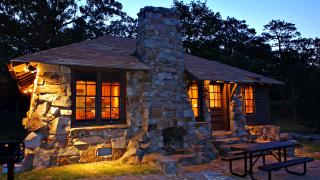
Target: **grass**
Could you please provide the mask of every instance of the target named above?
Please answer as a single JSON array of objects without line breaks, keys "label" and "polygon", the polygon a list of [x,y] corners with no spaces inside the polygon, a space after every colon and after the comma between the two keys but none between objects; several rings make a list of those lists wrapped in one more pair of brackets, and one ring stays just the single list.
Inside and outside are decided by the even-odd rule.
[{"label": "grass", "polygon": [[[99,177],[106,176],[120,176],[125,175],[148,174],[152,174],[159,173],[159,170],[154,168],[147,165],[132,165],[122,164],[114,162],[96,162],[98,163],[76,164],[49,168],[45,169],[37,170],[30,171],[18,174],[15,175],[15,179],[27,180],[46,179],[55,179],[64,180],[71,179],[90,178],[94,179]],[[6,175],[0,176],[0,180],[6,179]]]},{"label": "grass", "polygon": [[320,142],[316,142],[304,141],[299,141],[300,144],[303,145],[304,148],[310,152],[320,152]]}]

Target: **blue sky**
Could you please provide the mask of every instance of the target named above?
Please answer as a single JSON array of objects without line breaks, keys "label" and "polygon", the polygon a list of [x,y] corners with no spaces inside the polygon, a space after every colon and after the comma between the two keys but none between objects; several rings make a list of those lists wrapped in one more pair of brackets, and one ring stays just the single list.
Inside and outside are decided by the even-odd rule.
[{"label": "blue sky", "polygon": [[[296,26],[301,33],[303,37],[320,37],[320,0],[207,0],[207,5],[215,12],[220,12],[224,20],[228,16],[234,17],[240,20],[246,20],[250,27],[256,29],[259,35],[263,29],[263,25],[267,24],[271,19],[279,19],[296,24]],[[126,12],[131,16],[136,18],[136,15],[143,6],[152,6],[171,7],[172,3],[172,0],[119,0],[123,5],[125,13]],[[186,3],[192,0],[182,0]]]}]

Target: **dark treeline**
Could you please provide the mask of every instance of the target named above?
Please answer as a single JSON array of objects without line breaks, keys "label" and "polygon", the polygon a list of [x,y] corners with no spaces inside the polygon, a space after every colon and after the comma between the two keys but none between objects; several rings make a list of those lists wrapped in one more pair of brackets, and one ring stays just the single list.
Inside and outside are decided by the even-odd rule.
[{"label": "dark treeline", "polygon": [[[320,39],[303,38],[292,23],[279,20],[272,20],[264,27],[264,31],[261,35],[257,35],[255,29],[249,27],[244,20],[240,20],[233,18],[222,19],[220,13],[214,12],[203,3],[199,1],[195,1],[188,4],[174,0],[173,5],[181,14],[184,47],[188,53],[209,59],[215,60],[277,79],[283,81],[287,85],[272,87],[271,99],[278,104],[278,109],[288,118],[305,123],[320,126],[318,119],[317,110],[320,106]],[[10,78],[5,65],[11,58],[63,45],[107,35],[130,37],[136,37],[137,20],[130,17],[122,10],[122,4],[116,1],[104,0],[93,1],[88,0],[81,3],[76,0],[63,1],[57,0],[32,0],[28,1],[14,0],[2,0],[0,4],[0,112],[5,110],[16,111],[26,111],[28,101],[14,100],[17,96],[16,84]]]}]

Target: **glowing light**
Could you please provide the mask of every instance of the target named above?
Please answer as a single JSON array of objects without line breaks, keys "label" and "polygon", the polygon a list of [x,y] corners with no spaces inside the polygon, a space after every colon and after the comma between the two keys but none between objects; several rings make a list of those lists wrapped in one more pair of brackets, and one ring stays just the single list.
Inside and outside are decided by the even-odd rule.
[{"label": "glowing light", "polygon": [[24,69],[25,72],[29,72],[33,73],[37,72],[37,68],[36,68],[29,64],[27,64]]}]

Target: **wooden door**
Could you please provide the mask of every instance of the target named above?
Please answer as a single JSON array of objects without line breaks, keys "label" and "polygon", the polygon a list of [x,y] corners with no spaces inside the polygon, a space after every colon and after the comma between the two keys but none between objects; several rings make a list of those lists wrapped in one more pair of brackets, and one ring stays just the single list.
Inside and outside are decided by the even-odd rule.
[{"label": "wooden door", "polygon": [[211,126],[213,131],[228,130],[229,130],[228,115],[227,117],[228,109],[227,98],[228,98],[226,93],[227,91],[227,85],[221,84],[210,84],[209,87],[209,104],[211,115]]}]

